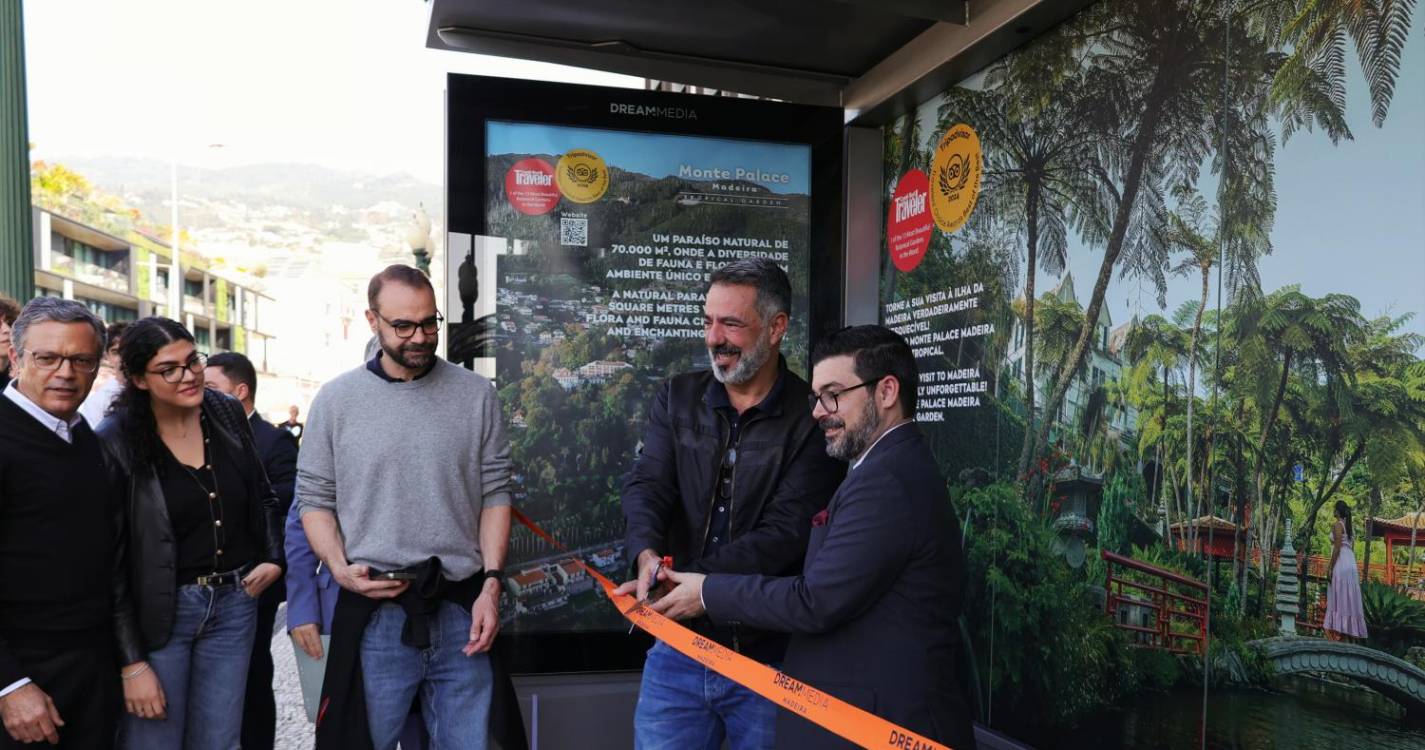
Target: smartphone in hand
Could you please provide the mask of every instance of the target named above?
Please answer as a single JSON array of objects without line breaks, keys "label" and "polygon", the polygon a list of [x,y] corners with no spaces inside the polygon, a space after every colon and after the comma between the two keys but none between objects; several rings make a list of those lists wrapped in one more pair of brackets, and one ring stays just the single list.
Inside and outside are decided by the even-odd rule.
[{"label": "smartphone in hand", "polygon": [[416,580],[418,576],[415,572],[407,570],[395,570],[391,571],[372,571],[370,574],[370,580],[397,581],[412,581]]}]

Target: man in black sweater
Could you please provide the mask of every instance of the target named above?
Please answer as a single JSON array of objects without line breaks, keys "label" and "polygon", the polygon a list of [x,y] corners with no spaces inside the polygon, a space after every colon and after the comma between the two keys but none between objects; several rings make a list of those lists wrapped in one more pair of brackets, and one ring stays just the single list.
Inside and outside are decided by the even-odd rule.
[{"label": "man in black sweater", "polygon": [[78,410],[90,389],[104,349],[105,326],[82,304],[54,298],[40,298],[26,305],[14,324],[8,354],[15,380],[0,393],[0,713],[5,731],[0,734],[0,749],[44,741],[66,748],[113,748],[120,692],[120,673],[114,646],[115,600],[125,600],[120,532],[122,507],[106,472],[99,443]]}]

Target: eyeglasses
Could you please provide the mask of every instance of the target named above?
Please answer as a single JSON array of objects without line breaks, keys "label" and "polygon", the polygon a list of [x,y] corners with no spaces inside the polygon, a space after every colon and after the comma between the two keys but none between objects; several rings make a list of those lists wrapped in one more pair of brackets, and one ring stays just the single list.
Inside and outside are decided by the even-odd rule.
[{"label": "eyeglasses", "polygon": [[68,356],[47,352],[26,351],[37,368],[43,371],[53,371],[59,369],[65,361],[69,361],[75,371],[86,374],[93,373],[98,369],[100,358],[92,355],[80,355]]},{"label": "eyeglasses", "polygon": [[202,372],[206,366],[207,357],[200,353],[195,353],[184,365],[172,365],[149,373],[160,376],[167,384],[176,384],[181,382],[185,371],[196,375]]},{"label": "eyeglasses", "polygon": [[418,327],[426,336],[435,336],[439,331],[441,325],[445,320],[439,312],[432,316],[418,323],[404,320],[388,320],[373,308],[371,312],[393,329],[399,338],[408,339],[412,337]]},{"label": "eyeglasses", "polygon": [[819,402],[827,413],[837,413],[839,406],[839,397],[849,392],[857,389],[876,385],[880,380],[880,378],[865,381],[860,384],[846,388],[840,391],[825,391],[819,394],[813,393],[808,395],[809,408],[814,410]]}]

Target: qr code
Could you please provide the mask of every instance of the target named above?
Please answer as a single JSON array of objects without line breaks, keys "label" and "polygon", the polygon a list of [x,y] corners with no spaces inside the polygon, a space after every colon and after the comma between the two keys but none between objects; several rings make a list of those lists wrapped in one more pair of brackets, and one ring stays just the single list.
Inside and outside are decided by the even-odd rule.
[{"label": "qr code", "polygon": [[588,216],[561,216],[560,231],[560,243],[564,246],[586,247],[588,243]]}]

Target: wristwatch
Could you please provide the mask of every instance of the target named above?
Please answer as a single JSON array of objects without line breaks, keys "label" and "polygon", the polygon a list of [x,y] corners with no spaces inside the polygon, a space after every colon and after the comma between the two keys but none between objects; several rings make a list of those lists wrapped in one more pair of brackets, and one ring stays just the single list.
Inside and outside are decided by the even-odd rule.
[{"label": "wristwatch", "polygon": [[495,569],[491,570],[485,570],[483,574],[484,580],[495,579],[499,585],[502,591],[504,587],[505,575],[503,570]]}]

